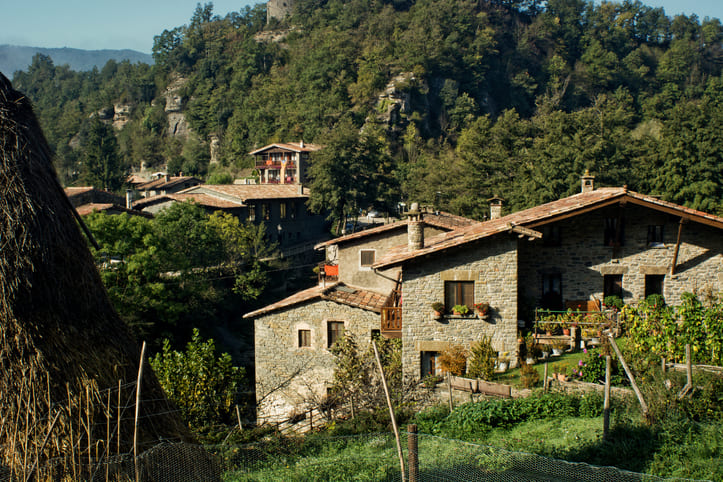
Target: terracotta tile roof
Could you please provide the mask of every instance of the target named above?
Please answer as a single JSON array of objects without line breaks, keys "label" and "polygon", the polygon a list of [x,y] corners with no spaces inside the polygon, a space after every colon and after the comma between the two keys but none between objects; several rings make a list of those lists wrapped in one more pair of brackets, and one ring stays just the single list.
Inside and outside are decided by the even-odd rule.
[{"label": "terracotta tile roof", "polygon": [[653,209],[661,210],[723,229],[723,218],[705,213],[630,191],[625,188],[600,188],[593,191],[574,195],[511,214],[495,220],[491,220],[437,235],[426,240],[424,248],[410,252],[406,245],[395,247],[389,250],[383,258],[373,265],[374,268],[386,268],[428,254],[462,245],[509,230],[515,226],[533,227],[559,219],[583,213],[587,211],[623,201],[644,205]]},{"label": "terracotta tile roof", "polygon": [[290,143],[273,143],[265,146],[261,148],[255,150],[249,153],[251,155],[255,155],[260,153],[264,151],[276,148],[277,149],[288,150],[296,152],[311,152],[319,150],[323,147],[319,145],[311,144],[304,143],[302,148],[301,143],[288,142]]},{"label": "terracotta tile roof", "polygon": [[76,207],[76,212],[81,216],[85,216],[95,212],[103,212],[108,211],[125,212],[132,215],[139,215],[145,217],[152,218],[153,216],[148,213],[123,207],[116,204],[108,203],[89,203]]},{"label": "terracotta tile roof", "polygon": [[[438,213],[425,213],[423,218],[426,224],[442,229],[449,230],[453,230],[458,228],[475,224],[479,224],[481,222],[444,212]],[[314,248],[318,250],[330,245],[338,244],[393,230],[400,229],[406,230],[407,220],[402,220],[382,225],[333,239],[317,245]]]},{"label": "terracotta tile roof", "polygon": [[204,193],[192,193],[180,192],[182,193],[164,194],[139,199],[132,204],[134,208],[140,209],[160,203],[172,200],[179,202],[190,202],[204,207],[224,209],[236,208],[246,206],[243,203]]},{"label": "terracotta tile roof", "polygon": [[380,313],[382,306],[389,296],[370,291],[345,285],[342,283],[337,283],[325,287],[320,285],[298,292],[282,300],[255,311],[243,315],[243,318],[252,318],[315,299],[324,299],[351,306],[371,311]]},{"label": "terracotta tile roof", "polygon": [[68,187],[64,188],[67,197],[71,197],[79,195],[85,193],[93,191],[95,188],[91,186],[87,187]]},{"label": "terracotta tile roof", "polygon": [[170,176],[168,180],[164,177],[141,184],[137,186],[137,190],[164,189],[168,189],[172,187],[176,186],[185,182],[192,181],[199,183],[203,182],[199,179],[191,176]]},{"label": "terracotta tile roof", "polygon": [[299,194],[298,189],[298,185],[292,184],[263,184],[245,185],[241,184],[235,185],[205,185],[196,186],[180,191],[181,194],[204,193],[211,195],[219,195],[227,199],[245,203],[250,200],[281,199],[308,198],[309,194],[309,188],[303,188],[303,194]]}]

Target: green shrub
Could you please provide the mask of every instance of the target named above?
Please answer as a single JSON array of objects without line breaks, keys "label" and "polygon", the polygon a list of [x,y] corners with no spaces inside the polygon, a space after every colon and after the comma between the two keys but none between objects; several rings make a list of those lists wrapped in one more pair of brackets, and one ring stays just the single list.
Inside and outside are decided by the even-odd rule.
[{"label": "green shrub", "polygon": [[595,392],[587,393],[581,397],[578,415],[582,417],[594,418],[603,415],[603,410],[604,400],[602,394]]},{"label": "green shrub", "polygon": [[605,306],[614,308],[619,311],[623,309],[624,304],[623,300],[617,295],[610,295],[605,297],[603,302]]},{"label": "green shrub", "polygon": [[490,337],[484,336],[481,340],[472,344],[470,354],[469,364],[467,368],[467,376],[473,378],[479,378],[485,380],[490,380],[493,374],[497,357],[497,353],[492,346]]},{"label": "green shrub", "polygon": [[522,386],[525,388],[531,388],[536,387],[539,383],[540,377],[538,371],[531,365],[523,363],[521,369],[521,375],[520,377]]}]

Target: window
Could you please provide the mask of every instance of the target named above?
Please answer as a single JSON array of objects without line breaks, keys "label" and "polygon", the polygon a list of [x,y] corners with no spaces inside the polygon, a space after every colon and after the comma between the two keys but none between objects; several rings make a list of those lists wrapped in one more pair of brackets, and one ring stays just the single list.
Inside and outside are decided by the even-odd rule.
[{"label": "window", "polygon": [[561,246],[561,231],[559,225],[549,225],[542,228],[543,240],[543,246]]},{"label": "window", "polygon": [[432,375],[442,375],[442,370],[439,361],[440,354],[438,352],[426,351],[422,351],[421,354],[421,378]]},{"label": "window", "polygon": [[447,310],[451,310],[454,305],[465,305],[472,309],[474,304],[474,281],[445,281],[445,306]]},{"label": "window", "polygon": [[378,329],[372,329],[371,332],[371,339],[374,340],[379,339],[381,336],[381,331]]},{"label": "window", "polygon": [[360,250],[360,266],[363,267],[367,267],[367,268],[371,267],[375,260],[375,250]]},{"label": "window", "polygon": [[268,203],[262,203],[261,206],[261,216],[263,220],[269,220],[270,218],[270,208]]},{"label": "window", "polygon": [[648,247],[664,247],[663,234],[663,225],[649,225],[648,227],[647,242]]},{"label": "window", "polygon": [[649,275],[645,275],[645,297],[655,294],[663,295],[663,287],[665,275],[647,274]]},{"label": "window", "polygon": [[624,238],[624,223],[622,217],[607,217],[604,221],[604,246],[622,246]]},{"label": "window", "polygon": [[622,282],[623,274],[613,274],[611,275],[604,275],[603,279],[604,283],[603,297],[613,296],[617,296],[623,299]]},{"label": "window", "polygon": [[546,273],[542,275],[542,291],[541,307],[545,309],[554,310],[563,310],[561,280],[561,273]]},{"label": "window", "polygon": [[343,334],[344,330],[344,323],[337,321],[329,321],[327,325],[327,329],[328,347],[331,347],[334,343],[340,339]]},{"label": "window", "polygon": [[298,332],[298,347],[311,347],[311,330],[307,329],[299,329]]},{"label": "window", "polygon": [[287,216],[287,205],[285,202],[281,202],[279,206],[280,210],[280,219],[285,219]]},{"label": "window", "polygon": [[251,221],[255,221],[256,219],[256,205],[252,204],[248,205],[248,220]]}]

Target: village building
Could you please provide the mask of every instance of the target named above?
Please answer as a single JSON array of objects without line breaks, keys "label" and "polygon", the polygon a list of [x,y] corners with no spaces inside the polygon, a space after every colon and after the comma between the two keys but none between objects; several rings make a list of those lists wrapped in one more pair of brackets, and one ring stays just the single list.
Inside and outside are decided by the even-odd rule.
[{"label": "village building", "polygon": [[[518,324],[531,322],[536,308],[563,309],[570,307],[598,306],[605,296],[618,295],[626,302],[638,301],[651,294],[662,294],[671,305],[679,303],[684,292],[723,291],[723,218],[636,193],[624,187],[595,189],[593,176],[584,175],[581,193],[505,216],[501,215],[502,199],[491,199],[491,219],[434,232],[436,215],[412,209],[406,221],[339,238],[319,245],[327,250],[326,283],[244,316],[255,319],[256,378],[259,419],[281,419],[312,398],[309,389],[319,398],[332,382],[333,360],[327,348],[340,329],[349,330],[360,340],[369,340],[373,333],[402,338],[404,376],[415,379],[439,372],[438,356],[453,345],[468,346],[488,335],[497,351],[516,359],[518,352]],[[450,307],[457,304],[472,307],[478,303],[489,303],[489,316],[451,314]],[[435,302],[444,303],[448,310],[441,318],[433,317],[431,305]],[[298,395],[296,382],[305,383],[306,395]],[[339,292],[353,296],[355,303],[345,303]],[[306,372],[315,383],[300,382]],[[383,304],[369,293],[385,297]],[[286,388],[277,388],[283,379]]]},{"label": "village building", "polygon": [[112,215],[124,213],[131,215],[138,215],[150,217],[149,213],[143,213],[130,208],[131,198],[129,192],[125,198],[110,192],[90,187],[66,187],[64,191],[70,202],[80,216],[85,216],[95,212],[102,212]]},{"label": "village building", "polygon": [[249,153],[255,158],[255,167],[259,174],[259,184],[304,184],[308,162],[312,153],[321,149],[320,145],[308,144],[301,141],[297,143],[274,143],[255,150]]},{"label": "village building", "polygon": [[299,185],[287,184],[244,185],[209,185],[205,184],[192,187],[177,193],[155,196],[134,202],[134,208],[148,212],[156,213],[177,202],[192,202],[203,207],[210,213],[220,210],[238,217],[241,222],[251,222],[265,225],[267,235],[271,241],[277,242],[282,249],[301,244],[317,242],[327,236],[327,223],[322,215],[312,214],[306,206],[310,190]]},{"label": "village building", "polygon": [[[329,349],[344,331],[351,333],[362,347],[377,335],[401,337],[399,283],[400,270],[375,271],[370,267],[391,248],[407,240],[407,222],[401,221],[380,226],[318,244],[315,248],[326,251],[326,260],[320,267],[318,285],[244,316],[255,319],[255,354],[256,390],[259,420],[270,421],[284,420],[298,408],[316,404],[325,396],[333,378],[334,361]],[[432,236],[477,222],[445,213],[429,213],[424,229],[426,236]]]},{"label": "village building", "polygon": [[137,184],[135,188],[143,198],[147,198],[160,195],[176,193],[194,186],[202,184],[202,180],[192,176],[171,176],[167,174],[158,173],[154,178],[144,183]]}]

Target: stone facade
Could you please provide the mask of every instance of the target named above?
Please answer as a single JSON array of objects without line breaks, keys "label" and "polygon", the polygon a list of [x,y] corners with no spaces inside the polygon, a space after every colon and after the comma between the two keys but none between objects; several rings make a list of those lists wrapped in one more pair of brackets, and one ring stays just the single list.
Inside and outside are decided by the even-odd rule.
[{"label": "stone facade", "polygon": [[[499,352],[508,352],[512,360],[516,359],[517,343],[517,237],[503,234],[485,240],[472,246],[463,247],[448,253],[443,252],[405,265],[402,288],[402,311],[403,369],[406,377],[419,378],[422,374],[422,352],[440,352],[452,345],[460,345],[466,348],[483,336],[491,337],[493,345]],[[474,281],[474,302],[488,302],[491,307],[491,316],[486,322],[475,315],[460,316],[446,315],[439,321],[433,318],[430,305],[434,302],[444,302],[445,281]]]},{"label": "stone facade", "polygon": [[[328,322],[344,322],[344,330],[352,333],[360,348],[364,350],[371,339],[372,330],[379,330],[379,313],[325,300],[317,299],[305,303],[257,317],[255,321],[255,358],[257,410],[259,421],[280,421],[313,405],[312,401],[321,401],[333,381],[334,359],[329,350]],[[299,330],[310,330],[310,347],[299,347]]]},{"label": "stone facade", "polygon": [[[327,260],[337,262],[339,266],[339,280],[344,283],[355,286],[368,288],[380,292],[389,292],[395,288],[399,278],[400,268],[394,268],[387,270],[374,271],[370,266],[366,267],[361,266],[361,251],[368,250],[373,250],[375,259],[380,259],[390,248],[407,243],[407,228],[404,223],[400,228],[393,231],[388,231],[332,245],[339,248],[327,249]],[[424,236],[430,237],[443,232],[443,230],[426,225],[424,229]]]},{"label": "stone facade", "polygon": [[[680,218],[640,206],[630,205],[623,209],[623,241],[620,247],[606,246],[604,242],[605,219],[618,218],[618,209],[615,205],[557,222],[556,227],[560,237],[559,245],[548,246],[544,241],[520,244],[520,301],[527,309],[523,316],[530,316],[530,308],[541,304],[544,276],[556,273],[560,275],[562,299],[566,301],[604,299],[604,275],[621,275],[624,302],[629,302],[644,299],[646,289],[646,275],[663,276],[663,295],[669,304],[679,304],[682,292],[710,289],[714,292],[723,291],[723,237],[719,230],[693,221],[683,224],[675,274],[670,274],[676,243]],[[649,242],[649,226],[662,226],[662,242]]]}]

